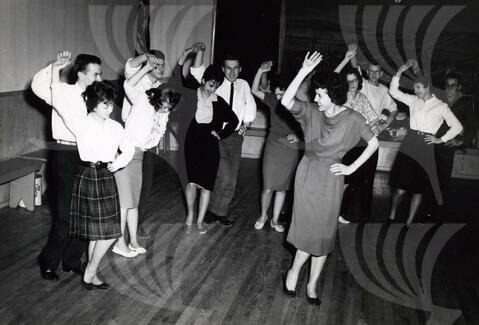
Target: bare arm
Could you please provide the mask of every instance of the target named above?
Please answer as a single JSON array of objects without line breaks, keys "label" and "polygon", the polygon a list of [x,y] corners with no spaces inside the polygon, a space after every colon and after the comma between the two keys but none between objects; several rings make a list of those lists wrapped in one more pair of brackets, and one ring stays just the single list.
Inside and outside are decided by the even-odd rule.
[{"label": "bare arm", "polygon": [[315,51],[310,56],[310,52],[307,52],[301,68],[295,77],[286,90],[282,98],[281,104],[290,111],[293,106],[294,102],[294,98],[297,91],[302,82],[306,77],[322,60],[322,56],[319,52]]},{"label": "bare arm", "polygon": [[369,159],[379,147],[379,142],[376,137],[372,137],[367,143],[368,143],[366,148],[363,152],[352,164],[348,166],[339,163],[331,165],[330,171],[335,175],[349,175],[353,173]]},{"label": "bare arm", "polygon": [[351,59],[355,57],[356,53],[356,49],[355,48],[352,50],[348,50],[346,53],[344,58],[340,63],[335,69],[334,72],[339,73],[341,72],[343,68],[347,65],[347,63],[351,61]]},{"label": "bare arm", "polygon": [[264,100],[265,94],[261,89],[260,91],[260,80],[261,80],[263,76],[265,76],[267,72],[271,70],[272,65],[272,61],[267,61],[262,63],[260,67],[258,69],[253,81],[251,92],[254,96],[258,97],[260,100]]}]

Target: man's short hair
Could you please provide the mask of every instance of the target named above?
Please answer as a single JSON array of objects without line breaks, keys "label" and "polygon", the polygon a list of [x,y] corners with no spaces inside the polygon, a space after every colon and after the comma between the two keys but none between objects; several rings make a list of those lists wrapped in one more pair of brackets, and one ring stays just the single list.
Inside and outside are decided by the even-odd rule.
[{"label": "man's short hair", "polygon": [[101,65],[102,62],[100,58],[94,55],[86,54],[79,54],[76,58],[74,62],[73,69],[75,73],[76,74],[81,71],[81,72],[85,72],[86,68],[87,68],[88,64],[96,64]]},{"label": "man's short hair", "polygon": [[222,61],[223,67],[225,63],[225,61],[229,60],[232,61],[238,61],[241,66],[241,64],[240,59],[238,55],[232,54],[228,54],[224,56]]},{"label": "man's short hair", "polygon": [[151,54],[160,59],[165,60],[165,54],[160,50],[155,49],[151,49],[150,51],[149,49],[149,54]]},{"label": "man's short hair", "polygon": [[446,81],[448,79],[453,79],[457,80],[458,84],[462,86],[462,78],[458,73],[454,72],[450,72],[445,76],[444,81]]},{"label": "man's short hair", "polygon": [[418,84],[417,83],[421,84],[426,88],[430,87],[431,83],[430,79],[426,76],[422,75],[420,75],[416,77],[414,81],[414,84]]},{"label": "man's short hair", "polygon": [[369,62],[368,69],[370,65],[371,66],[379,66],[382,71],[382,67],[381,65],[377,60],[373,59],[372,58]]}]

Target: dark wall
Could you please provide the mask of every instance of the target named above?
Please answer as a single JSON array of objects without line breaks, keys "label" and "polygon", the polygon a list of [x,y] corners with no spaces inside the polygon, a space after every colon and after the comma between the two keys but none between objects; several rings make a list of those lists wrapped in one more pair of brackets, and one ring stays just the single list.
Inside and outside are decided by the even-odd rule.
[{"label": "dark wall", "polygon": [[214,64],[221,64],[221,58],[226,54],[233,53],[239,55],[241,59],[243,67],[241,77],[251,82],[258,67],[264,60],[272,60],[277,63],[278,57],[279,21],[281,5],[281,1],[277,0],[246,0],[242,1],[218,0],[217,5],[216,25],[215,34],[215,49]]}]

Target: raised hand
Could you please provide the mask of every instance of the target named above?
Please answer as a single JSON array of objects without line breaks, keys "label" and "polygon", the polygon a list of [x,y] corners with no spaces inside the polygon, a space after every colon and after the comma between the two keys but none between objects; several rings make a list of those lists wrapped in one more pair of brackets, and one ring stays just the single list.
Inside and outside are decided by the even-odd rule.
[{"label": "raised hand", "polygon": [[410,68],[412,64],[410,61],[407,61],[406,63],[399,68],[396,74],[397,75],[401,74]]},{"label": "raised hand", "polygon": [[308,73],[312,71],[322,60],[322,56],[319,52],[315,51],[310,55],[310,54],[309,50],[306,55],[302,65],[302,69],[308,72]]},{"label": "raised hand", "polygon": [[349,48],[349,47],[348,45],[348,50],[345,55],[345,59],[350,60],[354,57],[356,56],[357,51],[355,45],[354,48]]},{"label": "raised hand", "polygon": [[58,52],[56,60],[53,64],[54,68],[58,69],[58,70],[62,69],[68,65],[72,62],[72,55],[70,51],[62,51]]},{"label": "raised hand", "polygon": [[262,63],[259,69],[260,72],[267,72],[271,70],[273,63],[272,61],[266,61]]},{"label": "raised hand", "polygon": [[196,51],[203,51],[203,53],[206,49],[206,47],[205,43],[201,42],[197,42],[193,45],[193,49],[194,47]]},{"label": "raised hand", "polygon": [[145,66],[150,71],[154,69],[157,64],[159,64],[159,60],[156,56],[152,55],[151,55],[147,57],[149,58],[148,59]]}]

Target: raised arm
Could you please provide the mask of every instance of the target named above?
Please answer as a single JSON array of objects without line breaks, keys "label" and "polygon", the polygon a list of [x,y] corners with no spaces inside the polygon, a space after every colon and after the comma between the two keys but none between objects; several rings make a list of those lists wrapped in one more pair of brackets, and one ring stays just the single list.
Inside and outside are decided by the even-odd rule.
[{"label": "raised arm", "polygon": [[72,59],[71,52],[67,51],[62,51],[58,53],[56,60],[52,65],[51,76],[51,90],[52,106],[62,118],[66,125],[72,132],[75,136],[78,133],[83,123],[83,116],[79,116],[74,110],[70,109],[70,102],[71,98],[65,96],[63,85],[60,81],[60,70],[71,63]]},{"label": "raised arm", "polygon": [[335,69],[334,72],[339,73],[340,73],[345,66],[351,61],[351,59],[355,57],[356,53],[356,49],[355,47],[352,49],[348,49],[348,50],[345,55],[343,60],[340,63]]},{"label": "raised arm", "polygon": [[390,84],[389,91],[390,95],[394,98],[400,101],[409,106],[413,103],[416,98],[416,96],[406,94],[399,90],[399,81],[402,74],[404,72],[410,68],[412,63],[408,61],[408,62],[399,68],[396,74],[392,79]]},{"label": "raised arm", "polygon": [[265,96],[265,93],[261,90],[260,89],[260,82],[262,78],[266,73],[270,71],[272,66],[272,61],[264,61],[258,69],[253,81],[251,92],[254,96],[258,97],[260,100],[264,100]]},{"label": "raised arm", "polygon": [[206,47],[204,43],[197,43],[193,46],[196,50],[196,54],[193,65],[190,69],[191,74],[200,84],[204,72],[206,68],[205,68],[203,64],[204,54]]},{"label": "raised arm", "polygon": [[302,82],[306,77],[322,60],[322,56],[319,52],[315,51],[310,56],[310,52],[307,52],[301,68],[295,77],[286,90],[282,98],[281,104],[290,111],[293,106],[294,102],[294,98],[297,91]]}]

